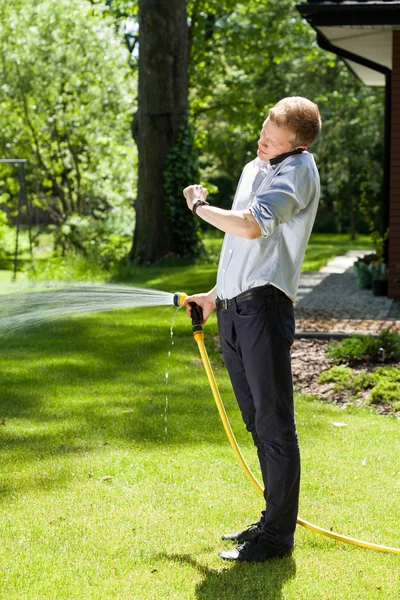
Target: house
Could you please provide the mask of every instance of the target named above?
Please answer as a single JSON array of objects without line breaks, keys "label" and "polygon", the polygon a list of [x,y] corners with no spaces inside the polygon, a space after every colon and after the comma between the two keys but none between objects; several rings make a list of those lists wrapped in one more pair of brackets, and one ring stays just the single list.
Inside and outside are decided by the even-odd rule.
[{"label": "house", "polygon": [[400,272],[397,268],[400,264],[400,1],[344,0],[310,0],[296,5],[299,12],[317,32],[317,41],[320,47],[334,53],[342,59],[351,70],[365,85],[378,86],[385,86],[385,136],[384,181],[383,232],[389,227],[389,238],[387,252],[387,261],[389,269],[389,298],[400,299]]}]

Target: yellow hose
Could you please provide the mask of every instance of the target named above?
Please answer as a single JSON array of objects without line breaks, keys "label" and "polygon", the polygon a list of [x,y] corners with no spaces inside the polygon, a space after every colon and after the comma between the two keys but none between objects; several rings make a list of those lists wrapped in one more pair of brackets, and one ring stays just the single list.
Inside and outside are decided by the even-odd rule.
[{"label": "yellow hose", "polygon": [[[206,373],[226,434],[242,468],[256,490],[263,495],[263,488],[250,470],[238,446],[227,416],[216,382],[207,353],[204,342],[204,335],[203,331],[195,331],[194,336],[197,343]],[[390,553],[400,554],[400,548],[388,547],[359,540],[324,529],[298,517],[297,523],[302,526],[311,531],[342,542],[373,550]]]}]

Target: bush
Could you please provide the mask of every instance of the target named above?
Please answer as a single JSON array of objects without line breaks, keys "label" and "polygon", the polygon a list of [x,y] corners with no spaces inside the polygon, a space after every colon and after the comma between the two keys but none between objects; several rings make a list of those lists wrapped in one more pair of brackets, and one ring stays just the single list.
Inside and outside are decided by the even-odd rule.
[{"label": "bush", "polygon": [[354,264],[354,273],[358,287],[361,289],[370,289],[372,286],[372,275],[369,266],[376,258],[376,254],[370,254],[358,259]]},{"label": "bush", "polygon": [[321,373],[318,379],[319,384],[320,383],[336,382],[335,390],[350,389],[356,391],[370,387],[371,383],[370,384],[369,376],[365,373],[355,374],[350,368],[343,365],[337,365]]},{"label": "bush", "polygon": [[70,281],[81,281],[102,282],[108,279],[109,275],[105,268],[92,258],[77,254],[68,254],[65,256],[54,256],[45,260],[38,260],[31,263],[26,270],[28,278],[33,281],[59,281],[63,282]]},{"label": "bush", "polygon": [[350,368],[343,365],[338,365],[340,366],[335,366],[321,373],[318,379],[318,383],[325,383],[336,382],[340,388],[346,388],[351,387],[354,383],[354,377],[353,373]]},{"label": "bush", "polygon": [[388,329],[383,331],[375,338],[370,334],[353,334],[341,341],[331,343],[328,347],[326,355],[334,360],[337,364],[345,363],[354,364],[362,362],[387,363],[400,360],[400,336]]},{"label": "bush", "polygon": [[96,212],[95,216],[83,216],[76,214],[70,215],[61,227],[55,230],[55,250],[61,250],[63,257],[67,254],[80,254],[93,263],[97,263],[106,270],[114,268],[126,255],[132,238],[134,223],[134,209],[124,206],[115,206],[106,213]]},{"label": "bush", "polygon": [[388,380],[381,380],[371,391],[368,401],[369,403],[374,404],[382,403],[389,404],[397,404],[400,398],[400,382],[395,382]]},{"label": "bush", "polygon": [[389,368],[385,367],[378,368],[369,373],[364,371],[357,373],[347,366],[341,365],[337,365],[319,374],[318,382],[321,383],[335,382],[334,391],[348,390],[353,391],[355,396],[360,390],[371,389],[368,399],[368,404],[381,404],[381,403],[393,405],[395,409],[400,408],[400,369],[396,367]]}]

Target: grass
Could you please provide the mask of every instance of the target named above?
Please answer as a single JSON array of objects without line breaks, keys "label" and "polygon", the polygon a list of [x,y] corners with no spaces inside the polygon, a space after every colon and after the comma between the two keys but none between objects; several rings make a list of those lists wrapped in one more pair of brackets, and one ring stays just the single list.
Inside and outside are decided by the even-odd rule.
[{"label": "grass", "polygon": [[[89,265],[79,257],[61,265],[57,265],[57,261],[49,262],[49,250],[51,239],[48,234],[42,234],[39,249],[34,253],[42,278],[51,279],[58,273],[62,273],[61,277],[66,280],[75,279],[82,279],[96,281],[107,280],[129,282],[137,286],[151,287],[173,292],[183,290],[189,293],[208,290],[215,285],[219,256],[223,241],[223,233],[216,230],[204,232],[204,244],[208,254],[208,259],[200,264],[180,264],[168,263],[147,267],[131,267],[120,272],[111,273],[103,270],[97,265]],[[355,241],[350,241],[348,234],[312,234],[305,255],[302,271],[318,270],[337,255],[344,254],[349,250],[363,249],[371,250],[371,241],[369,236],[359,235]],[[0,282],[3,293],[13,287],[10,283],[12,276],[12,271],[0,271]],[[27,277],[26,273],[18,273],[16,281],[24,281]],[[29,267],[29,260],[26,254],[25,259],[25,268]]]},{"label": "grass", "polygon": [[[295,550],[292,558],[251,565],[223,563],[216,554],[228,544],[219,540],[222,533],[254,522],[263,503],[242,473],[226,439],[192,337],[190,324],[182,310],[178,311],[171,340],[169,328],[176,309],[163,307],[89,315],[42,326],[3,340],[0,351],[2,374],[0,389],[1,478],[0,483],[0,562],[1,568],[0,599],[182,600],[189,599],[225,600],[398,598],[400,590],[399,556],[368,551],[329,540],[298,527]],[[300,395],[295,401],[302,456],[302,480],[300,516],[323,527],[366,540],[393,546],[398,545],[400,526],[398,517],[400,422],[394,418],[382,418],[366,410],[340,409]],[[255,453],[233,398],[227,374],[212,344],[217,324],[213,314],[206,326],[206,341],[229,416],[246,459],[259,477]],[[332,425],[337,421],[346,422],[346,428]]]},{"label": "grass", "polygon": [[312,233],[310,239],[303,264],[302,271],[318,270],[324,266],[332,259],[336,256],[344,254],[350,250],[371,250],[372,246],[370,236],[366,235],[358,235],[356,240],[350,240],[348,234],[316,234]]},{"label": "grass", "polygon": [[[251,565],[223,563],[217,556],[220,549],[231,546],[220,540],[221,534],[256,521],[263,502],[244,477],[227,442],[192,336],[190,324],[182,310],[177,312],[172,339],[169,330],[176,309],[161,307],[83,316],[52,323],[3,339],[0,349],[1,380],[0,385],[0,568],[0,598],[6,600],[116,600],[230,600],[391,599],[400,597],[400,556],[368,551],[329,540],[299,527],[296,533],[296,548],[292,558]],[[399,545],[400,527],[398,516],[400,421],[393,417],[381,417],[368,409],[340,408],[303,396],[296,397],[296,415],[302,454],[301,518],[354,537],[391,546]],[[181,267],[144,269],[135,275],[134,284],[190,293],[211,288],[215,280],[215,264]],[[213,314],[205,327],[206,342],[226,408],[243,453],[259,478],[255,451],[242,423],[227,376],[213,345],[217,322]],[[320,244],[325,261],[332,251],[330,242]]]}]

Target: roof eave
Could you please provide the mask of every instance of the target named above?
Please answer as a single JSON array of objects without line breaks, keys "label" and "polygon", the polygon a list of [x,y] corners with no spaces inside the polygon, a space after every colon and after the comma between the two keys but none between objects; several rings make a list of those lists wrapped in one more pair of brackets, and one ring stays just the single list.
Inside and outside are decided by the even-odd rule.
[{"label": "roof eave", "polygon": [[400,2],[390,3],[385,2],[373,3],[356,2],[350,3],[325,3],[327,2],[310,3],[309,2],[296,4],[297,9],[303,17],[313,26],[372,25],[400,25]]}]

